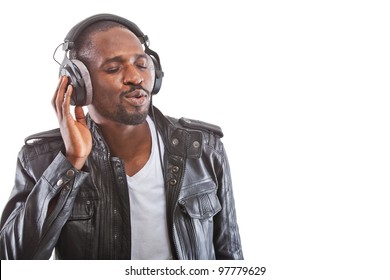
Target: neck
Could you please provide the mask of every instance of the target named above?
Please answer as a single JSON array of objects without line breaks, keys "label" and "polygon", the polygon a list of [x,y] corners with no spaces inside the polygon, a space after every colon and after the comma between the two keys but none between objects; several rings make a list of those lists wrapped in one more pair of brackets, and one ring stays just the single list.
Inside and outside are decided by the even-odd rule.
[{"label": "neck", "polygon": [[110,121],[102,123],[98,123],[104,138],[109,148],[112,155],[120,158],[126,161],[130,160],[140,154],[150,153],[151,145],[151,136],[149,126],[146,120],[142,124],[138,125],[127,125],[114,122]]}]

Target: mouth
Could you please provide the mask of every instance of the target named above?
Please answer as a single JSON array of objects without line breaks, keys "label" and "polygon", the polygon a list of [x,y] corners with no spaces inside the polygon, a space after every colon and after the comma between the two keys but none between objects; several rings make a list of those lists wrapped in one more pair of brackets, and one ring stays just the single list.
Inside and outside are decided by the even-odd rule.
[{"label": "mouth", "polygon": [[139,107],[144,105],[147,103],[148,99],[148,95],[145,91],[137,89],[137,90],[132,91],[124,95],[124,99],[133,106],[135,107]]}]

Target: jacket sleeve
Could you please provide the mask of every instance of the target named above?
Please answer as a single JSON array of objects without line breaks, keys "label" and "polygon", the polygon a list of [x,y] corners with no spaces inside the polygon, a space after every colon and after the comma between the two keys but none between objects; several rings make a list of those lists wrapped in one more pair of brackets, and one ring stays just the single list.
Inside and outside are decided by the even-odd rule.
[{"label": "jacket sleeve", "polygon": [[[15,182],[10,198],[6,205],[1,218],[1,233],[0,237],[1,247],[1,259],[49,259],[59,237],[61,230],[71,213],[75,197],[82,181],[86,178],[87,174],[74,168],[67,160],[61,152],[58,153],[42,172],[35,172],[37,168],[45,168],[40,165],[34,169],[33,164],[37,164],[46,165],[41,161],[34,160],[28,161],[24,159],[23,148],[18,157]],[[53,208],[49,207],[51,201],[55,201]]]},{"label": "jacket sleeve", "polygon": [[220,142],[222,149],[220,161],[220,169],[218,173],[219,186],[218,187],[218,197],[221,203],[222,209],[215,217],[214,246],[216,254],[216,259],[224,260],[228,259],[237,260],[243,259],[243,255],[239,230],[237,222],[235,205],[233,193],[230,169],[226,153],[221,143]]}]

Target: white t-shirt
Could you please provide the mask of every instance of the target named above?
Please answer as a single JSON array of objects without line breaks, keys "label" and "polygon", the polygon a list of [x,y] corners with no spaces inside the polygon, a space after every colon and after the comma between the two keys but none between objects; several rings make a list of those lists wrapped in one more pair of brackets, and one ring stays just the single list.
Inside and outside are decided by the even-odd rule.
[{"label": "white t-shirt", "polygon": [[[168,234],[166,214],[166,202],[164,182],[158,148],[157,137],[154,123],[148,115],[147,120],[152,136],[152,144],[151,153],[149,159],[145,165],[141,170],[131,177],[127,176],[130,201],[131,247],[132,246],[131,258],[141,260],[164,260],[172,258]],[[161,156],[163,157],[164,149],[162,140],[160,139]]]}]

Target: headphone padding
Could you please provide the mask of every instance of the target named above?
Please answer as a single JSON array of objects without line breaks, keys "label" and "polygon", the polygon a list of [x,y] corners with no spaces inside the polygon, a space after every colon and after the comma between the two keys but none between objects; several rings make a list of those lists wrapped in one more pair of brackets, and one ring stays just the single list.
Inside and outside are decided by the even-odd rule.
[{"label": "headphone padding", "polygon": [[84,88],[85,98],[84,96],[85,104],[82,105],[88,105],[92,103],[93,92],[91,78],[88,70],[84,63],[83,64],[80,60],[74,59],[71,60],[71,61],[77,68],[81,77],[84,82]]}]

